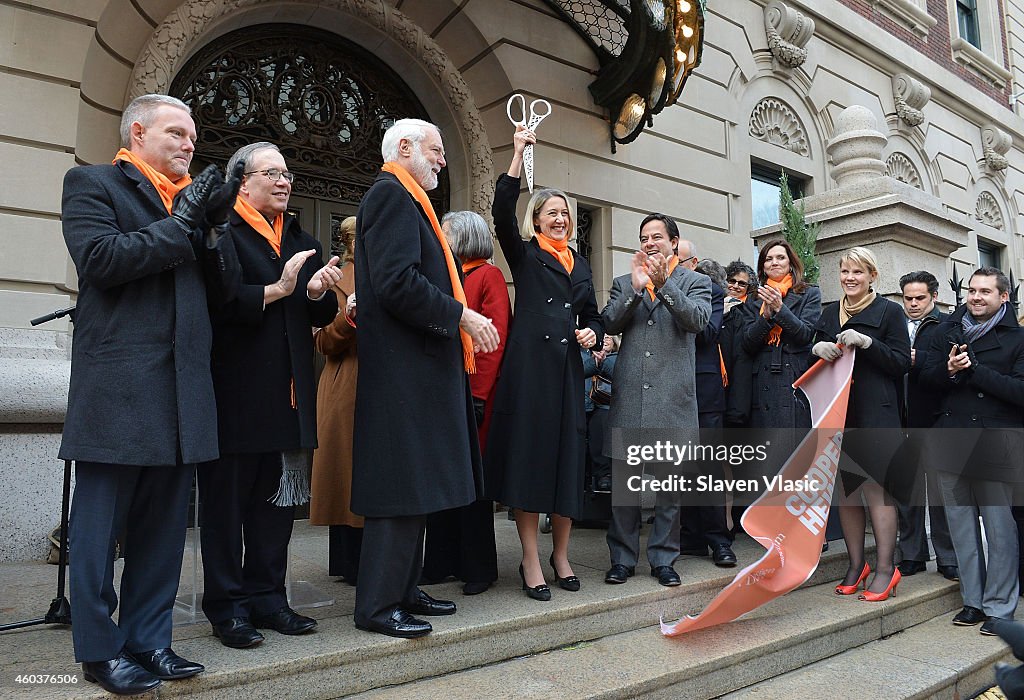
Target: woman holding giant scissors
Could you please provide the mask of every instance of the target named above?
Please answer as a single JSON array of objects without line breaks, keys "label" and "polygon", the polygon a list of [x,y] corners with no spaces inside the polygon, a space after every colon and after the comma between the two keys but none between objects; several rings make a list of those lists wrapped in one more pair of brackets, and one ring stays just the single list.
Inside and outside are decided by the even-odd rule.
[{"label": "woman holding giant scissors", "polygon": [[549,561],[561,589],[579,591],[580,584],[568,561],[568,546],[572,520],[580,515],[583,493],[586,425],[583,401],[583,368],[579,348],[599,347],[603,333],[588,261],[567,246],[574,232],[574,220],[567,196],[558,190],[540,189],[531,196],[524,225],[532,233],[529,241],[522,240],[516,218],[516,206],[520,192],[524,151],[537,141],[525,118],[515,126],[514,154],[507,174],[498,178],[492,211],[495,231],[515,284],[515,309],[497,388],[485,460],[488,496],[516,509],[516,522],[524,554],[519,571],[528,597],[539,600],[551,600],[538,553],[538,514],[551,513],[553,553]]}]

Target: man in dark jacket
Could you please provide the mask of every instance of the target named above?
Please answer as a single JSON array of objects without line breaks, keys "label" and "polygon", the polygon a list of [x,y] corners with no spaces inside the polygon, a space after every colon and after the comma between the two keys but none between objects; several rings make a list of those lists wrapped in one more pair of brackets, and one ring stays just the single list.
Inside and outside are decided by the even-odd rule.
[{"label": "man in dark jacket", "polygon": [[317,622],[289,608],[285,588],[288,548],[296,506],[308,501],[312,450],[317,447],[311,327],[328,325],[337,313],[337,300],[331,288],[342,279],[336,257],[324,266],[320,245],[287,211],[293,177],[276,145],[261,141],[241,148],[229,160],[228,169],[245,175],[230,219],[231,235],[242,275],[231,302],[215,313],[212,369],[217,402],[221,458],[199,466],[204,582],[203,610],[222,644],[235,648],[253,647],[264,639],[257,626],[290,635],[312,631]]},{"label": "man in dark jacket", "polygon": [[[239,182],[233,179],[226,184],[212,166],[187,185],[197,131],[186,104],[164,95],[144,95],[125,109],[120,126],[123,145],[113,164],[72,168],[65,176],[62,209],[64,238],[78,273],[79,286],[68,407],[59,457],[76,461],[76,486],[70,519],[70,587],[75,606],[73,632],[76,659],[82,662],[84,678],[115,694],[146,692],[164,680],[193,676],[204,669],[171,651],[172,611],[179,580],[194,464],[217,457],[216,414],[209,362],[211,334],[203,267],[218,277],[234,270],[228,238],[213,232],[210,225],[225,222]],[[112,582],[115,538],[123,533],[125,553],[118,622],[110,618],[119,601]]]},{"label": "man in dark jacket", "polygon": [[366,517],[353,620],[358,628],[407,639],[428,634],[433,627],[413,615],[445,615],[455,613],[455,603],[435,600],[418,588],[426,514],[472,504],[480,492],[481,465],[473,405],[467,374],[473,367],[473,351],[490,352],[498,347],[498,333],[488,319],[468,308],[455,261],[425,191],[436,188],[438,174],[445,165],[443,141],[436,126],[420,120],[402,119],[389,128],[382,139],[383,170],[364,197],[358,210],[355,252],[359,363],[353,447],[352,510]]},{"label": "man in dark jacket", "polygon": [[[921,378],[942,394],[941,410],[928,443],[928,462],[940,469],[939,482],[958,565],[964,609],[952,619],[957,626],[982,624],[981,634],[994,634],[991,618],[1014,619],[1019,589],[1017,529],[1011,510],[1013,488],[1022,481],[1024,405],[1024,335],[1008,302],[1009,280],[998,268],[983,267],[976,270],[969,280],[967,303],[942,323],[934,337]],[[983,523],[988,552],[983,551],[979,515]]]},{"label": "man in dark jacket", "polygon": [[942,394],[920,382],[921,369],[926,363],[931,342],[941,322],[948,318],[936,308],[939,284],[934,275],[926,271],[906,273],[900,280],[904,311],[911,343],[911,367],[900,388],[900,401],[904,424],[909,432],[909,438],[895,460],[896,468],[913,468],[918,471],[912,500],[897,503],[899,519],[899,569],[904,578],[923,571],[929,558],[928,541],[925,528],[926,510],[930,520],[931,538],[939,573],[951,581],[958,578],[956,561],[934,469],[926,469],[922,456],[922,446],[937,416]]},{"label": "man in dark jacket", "polygon": [[[716,442],[724,425],[723,419],[726,407],[725,384],[723,376],[723,356],[720,350],[719,339],[722,328],[725,294],[722,285],[725,281],[724,269],[716,262],[710,259],[697,262],[695,245],[689,240],[679,240],[679,260],[685,260],[684,265],[711,278],[711,316],[703,331],[696,336],[695,355],[695,380],[699,427],[703,431],[702,438],[710,442]],[[680,551],[684,554],[706,556],[709,546],[714,563],[721,567],[734,567],[738,561],[731,547],[733,536],[727,524],[725,503],[714,503],[714,496],[709,496],[710,503],[699,506],[684,506],[680,512]],[[716,478],[724,477],[720,467],[715,464],[715,471],[709,473]]]}]

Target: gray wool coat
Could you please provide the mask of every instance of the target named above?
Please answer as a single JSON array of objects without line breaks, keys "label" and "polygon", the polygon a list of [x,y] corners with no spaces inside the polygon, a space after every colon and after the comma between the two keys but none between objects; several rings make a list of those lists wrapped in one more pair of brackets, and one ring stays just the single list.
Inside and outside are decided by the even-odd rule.
[{"label": "gray wool coat", "polygon": [[607,333],[623,335],[612,380],[613,390],[604,453],[619,458],[614,447],[615,428],[651,428],[673,430],[697,430],[698,412],[695,388],[695,339],[708,323],[711,313],[711,283],[709,278],[678,265],[662,288],[657,289],[654,302],[645,289],[642,296],[634,292],[629,274],[614,279],[608,303],[601,314]]}]

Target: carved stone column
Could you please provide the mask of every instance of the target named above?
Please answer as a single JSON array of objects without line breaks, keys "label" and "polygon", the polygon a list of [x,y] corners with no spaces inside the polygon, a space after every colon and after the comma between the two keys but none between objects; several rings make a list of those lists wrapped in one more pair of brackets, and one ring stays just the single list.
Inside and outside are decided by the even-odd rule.
[{"label": "carved stone column", "polygon": [[[877,130],[877,120],[871,111],[861,106],[850,106],[836,120],[836,133],[826,146],[832,160],[831,175],[838,184],[836,188],[806,197],[802,200],[808,220],[822,224],[816,245],[821,271],[820,285],[824,302],[840,298],[838,268],[843,252],[855,246],[866,246],[876,254],[880,267],[879,293],[894,297],[899,294],[898,279],[905,273],[915,270],[928,270],[943,280],[949,273],[948,255],[967,244],[971,225],[963,214],[951,214],[937,197],[885,175],[885,164],[880,157],[888,139]],[[780,234],[779,224],[751,232],[759,245]],[[952,291],[940,285],[940,302],[954,304]]]}]

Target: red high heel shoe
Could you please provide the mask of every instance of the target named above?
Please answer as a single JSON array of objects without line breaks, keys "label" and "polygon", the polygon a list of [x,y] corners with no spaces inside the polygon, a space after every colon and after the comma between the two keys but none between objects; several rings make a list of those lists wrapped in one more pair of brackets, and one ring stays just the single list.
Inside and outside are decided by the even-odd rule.
[{"label": "red high heel shoe", "polygon": [[866,580],[870,573],[870,568],[866,562],[859,577],[853,585],[837,585],[834,592],[838,595],[852,595],[856,593],[860,586],[860,584]]},{"label": "red high heel shoe", "polygon": [[894,572],[889,584],[885,590],[879,593],[875,593],[865,590],[857,599],[872,602],[878,602],[886,600],[891,594],[894,598],[896,594],[896,586],[900,583],[902,576],[897,567]]}]

